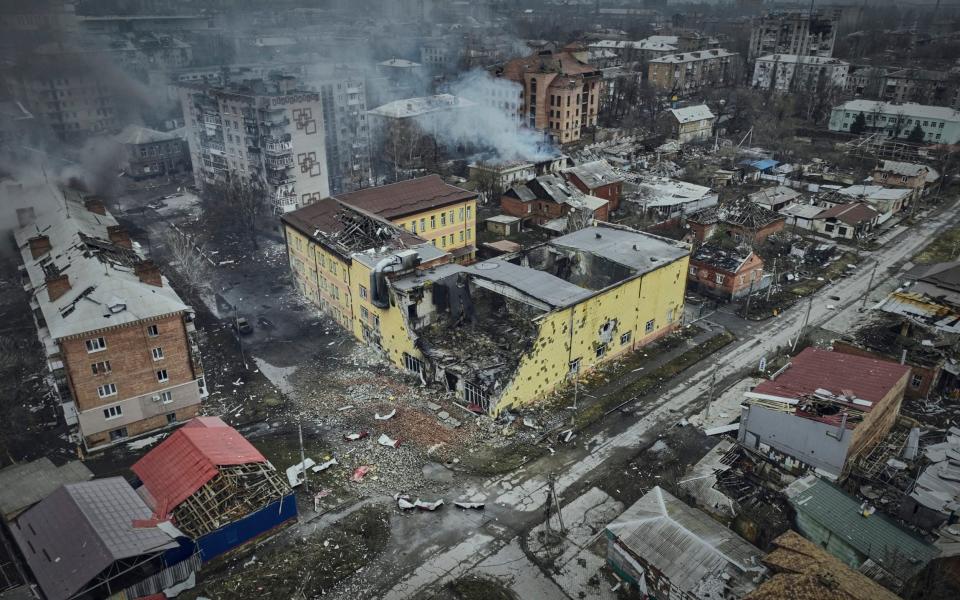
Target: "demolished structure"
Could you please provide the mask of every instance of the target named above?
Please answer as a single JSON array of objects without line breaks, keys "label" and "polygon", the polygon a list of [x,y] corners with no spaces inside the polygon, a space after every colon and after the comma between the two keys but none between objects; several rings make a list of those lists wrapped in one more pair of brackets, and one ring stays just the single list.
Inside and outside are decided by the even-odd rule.
[{"label": "demolished structure", "polygon": [[458,401],[476,412],[493,414],[541,399],[588,369],[652,342],[680,326],[689,251],[687,245],[606,223],[592,225],[531,248],[467,266],[453,263],[453,256],[408,231],[401,230],[381,218],[330,198],[284,216],[290,264],[301,291],[359,339],[379,348],[393,364],[450,390]]},{"label": "demolished structure", "polygon": [[772,277],[765,277],[763,270],[764,264],[762,258],[748,248],[725,249],[710,243],[705,243],[698,248],[691,258],[688,279],[693,288],[702,293],[728,300],[735,300],[764,289],[771,285]]},{"label": "demolished structure", "polygon": [[702,210],[688,216],[685,222],[689,225],[693,238],[699,243],[704,242],[720,230],[724,231],[726,236],[736,241],[751,244],[759,244],[772,234],[783,230],[785,223],[784,217],[772,211],[762,207],[746,199],[740,199],[733,202],[722,204]]},{"label": "demolished structure", "polygon": [[196,552],[206,562],[297,518],[297,508],[293,492],[282,475],[240,434],[217,417],[199,417],[189,422],[134,464],[132,468],[143,484],[137,491],[153,512],[154,519],[171,520],[182,533],[192,540]]}]

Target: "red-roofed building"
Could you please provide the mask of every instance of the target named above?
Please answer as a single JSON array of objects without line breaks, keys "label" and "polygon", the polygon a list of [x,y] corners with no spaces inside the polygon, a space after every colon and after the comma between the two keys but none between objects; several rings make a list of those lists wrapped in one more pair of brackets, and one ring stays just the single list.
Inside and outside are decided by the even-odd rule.
[{"label": "red-roofed building", "polygon": [[773,379],[763,382],[746,394],[747,401],[742,413],[738,440],[746,446],[768,454],[772,453],[781,455],[788,467],[813,468],[832,476],[839,476],[860,456],[868,452],[890,431],[899,412],[910,371],[909,367],[892,362],[808,347],[792,360],[786,368]]},{"label": "red-roofed building", "polygon": [[158,519],[171,518],[179,530],[195,541],[204,561],[208,560],[295,518],[297,513],[295,500],[287,482],[257,449],[237,431],[216,417],[198,417],[187,423],[133,465],[132,469],[143,484],[137,490]]}]

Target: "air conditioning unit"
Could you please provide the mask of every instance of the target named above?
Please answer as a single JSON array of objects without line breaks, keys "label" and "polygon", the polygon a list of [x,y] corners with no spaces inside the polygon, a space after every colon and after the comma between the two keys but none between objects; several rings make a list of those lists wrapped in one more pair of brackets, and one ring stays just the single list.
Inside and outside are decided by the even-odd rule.
[{"label": "air conditioning unit", "polygon": [[153,402],[158,402],[161,400],[161,396],[159,395],[153,395],[151,399],[152,399]]}]

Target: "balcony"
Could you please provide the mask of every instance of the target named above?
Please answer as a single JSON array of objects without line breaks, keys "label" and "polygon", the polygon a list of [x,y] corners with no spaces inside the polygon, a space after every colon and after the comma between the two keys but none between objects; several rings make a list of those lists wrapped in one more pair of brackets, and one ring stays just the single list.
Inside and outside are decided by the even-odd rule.
[{"label": "balcony", "polygon": [[294,162],[293,156],[288,154],[284,156],[266,156],[265,163],[268,168],[278,170],[292,167]]},{"label": "balcony", "polygon": [[292,142],[267,142],[264,146],[265,151],[268,155],[279,156],[287,155],[292,153]]},{"label": "balcony", "polygon": [[273,171],[267,170],[266,180],[272,185],[277,186],[291,184],[295,182],[295,178],[293,176],[281,171]]}]

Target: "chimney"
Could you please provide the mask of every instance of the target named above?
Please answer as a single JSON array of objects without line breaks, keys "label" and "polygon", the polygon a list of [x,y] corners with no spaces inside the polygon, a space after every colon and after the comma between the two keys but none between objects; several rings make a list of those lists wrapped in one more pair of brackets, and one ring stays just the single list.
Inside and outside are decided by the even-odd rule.
[{"label": "chimney", "polygon": [[128,249],[132,249],[132,243],[128,233],[122,226],[108,226],[107,231],[110,242],[114,244]]},{"label": "chimney", "polygon": [[144,260],[136,265],[135,272],[141,282],[158,287],[162,287],[162,280],[159,268],[154,264],[152,260]]},{"label": "chimney", "polygon": [[106,215],[106,209],[104,204],[102,200],[98,197],[90,197],[85,200],[84,205],[87,210],[94,213],[101,215]]},{"label": "chimney", "polygon": [[48,275],[45,280],[48,294],[49,301],[53,302],[65,294],[72,288],[69,279],[69,275],[64,273]]},{"label": "chimney", "polygon": [[26,208],[17,208],[16,213],[19,227],[25,227],[34,223],[36,219],[34,207],[28,207]]},{"label": "chimney", "polygon": [[49,237],[45,235],[39,235],[32,238],[28,241],[31,252],[32,258],[36,259],[51,251],[52,247]]}]

